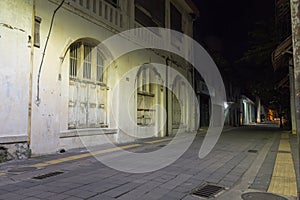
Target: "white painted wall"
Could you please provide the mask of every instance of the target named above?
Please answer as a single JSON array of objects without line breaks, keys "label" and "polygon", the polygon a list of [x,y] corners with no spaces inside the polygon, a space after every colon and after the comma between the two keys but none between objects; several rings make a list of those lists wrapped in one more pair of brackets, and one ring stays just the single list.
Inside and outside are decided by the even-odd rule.
[{"label": "white painted wall", "polygon": [[7,141],[13,142],[20,141],[27,141],[28,106],[29,92],[30,53],[29,35],[31,35],[32,23],[32,12],[33,6],[31,0],[17,0],[13,1],[3,0],[0,3],[1,10],[0,15],[0,55],[1,59],[0,66],[0,89],[1,87],[0,98],[1,102],[0,109],[0,123],[1,127],[0,132],[0,143]]},{"label": "white painted wall", "polygon": [[[35,104],[37,89],[37,80],[39,67],[53,12],[57,7],[56,1],[38,0],[35,6],[35,15],[41,18],[41,48],[34,48],[33,66],[32,105],[31,130],[31,149],[33,154],[39,155],[53,153],[62,148],[68,149],[83,146],[78,138],[60,138],[61,134],[68,132],[69,71],[69,64],[68,47],[78,39],[87,38],[92,38],[100,42],[117,33],[116,27],[103,23],[73,9],[68,9],[67,5],[57,12],[46,53],[41,73],[40,86],[40,95],[41,101],[39,105]],[[5,136],[21,136],[26,137],[28,125],[29,82],[30,64],[30,49],[28,42],[28,35],[32,35],[32,15],[33,9],[32,0],[1,0],[0,5],[1,9],[0,22],[24,30],[25,32],[0,25],[0,54],[2,59],[0,63],[0,86],[1,90],[0,97],[2,101],[0,108],[0,120],[1,124],[0,139]],[[108,70],[108,78],[107,85],[110,89],[108,93],[108,101],[112,103],[112,98],[116,98],[112,105],[119,111],[114,117],[108,109],[108,120],[110,129],[117,129],[121,126],[126,126],[128,120],[124,114],[123,97],[129,94],[127,90],[135,84],[135,78],[122,79],[120,85],[116,89],[116,96],[112,96],[111,89],[118,80],[130,69],[137,66],[141,66],[145,63],[158,63],[165,64],[165,59],[151,51],[137,54],[134,58],[128,55],[117,60]],[[120,131],[109,136],[113,140],[119,142],[127,142],[134,139]],[[124,16],[124,29],[134,25],[132,21],[133,12]],[[129,110],[134,118],[136,114],[136,101],[133,97],[129,103]],[[184,65],[178,66],[171,64],[190,81],[190,77]],[[185,29],[190,36],[192,24],[187,24],[187,12],[184,16],[185,24]],[[166,77],[166,68],[156,68],[161,77]],[[165,92],[163,91],[160,97],[163,107],[165,107]],[[175,76],[169,75],[170,88]],[[132,6],[123,5],[121,7],[133,11]],[[134,129],[133,135],[138,136],[140,130]],[[164,130],[158,134],[152,136],[164,136]],[[90,135],[88,141],[94,142]],[[192,115],[187,117],[192,121]],[[164,113],[160,114],[163,119]],[[131,20],[129,24],[127,17]]]}]

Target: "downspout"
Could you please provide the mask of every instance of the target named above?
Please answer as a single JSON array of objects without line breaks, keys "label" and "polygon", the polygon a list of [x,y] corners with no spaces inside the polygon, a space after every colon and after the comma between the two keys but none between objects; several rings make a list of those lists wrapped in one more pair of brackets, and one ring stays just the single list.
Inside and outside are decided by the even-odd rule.
[{"label": "downspout", "polygon": [[40,98],[40,80],[41,72],[45,55],[47,48],[49,40],[49,39],[51,35],[52,30],[55,17],[55,16],[57,12],[62,6],[65,1],[66,0],[62,0],[60,4],[54,11],[52,16],[49,30],[45,44],[42,56],[41,62],[39,67],[37,83],[37,95],[36,100],[35,102],[38,107],[41,101]]},{"label": "downspout", "polygon": [[169,98],[168,80],[169,61],[170,61],[169,57],[167,57],[166,60],[166,111],[167,109],[166,114],[166,137],[170,136],[169,135],[169,104],[168,99],[169,101],[168,97]]},{"label": "downspout", "polygon": [[[195,65],[194,67],[192,63],[191,65],[192,67],[192,83],[193,89],[196,95],[197,100],[197,104],[198,108],[195,107],[194,118],[194,128],[196,132],[197,132],[200,127],[200,117],[201,119],[200,112],[200,102],[197,97],[196,84],[195,69]],[[193,35],[193,39],[195,39],[195,32],[194,34],[195,22],[199,19],[199,15],[190,15],[192,19],[192,26],[193,32],[192,30]],[[193,58],[192,58],[193,60],[195,56],[194,53],[194,46],[192,46],[192,54]],[[199,111],[199,113],[195,112],[198,111]]]}]

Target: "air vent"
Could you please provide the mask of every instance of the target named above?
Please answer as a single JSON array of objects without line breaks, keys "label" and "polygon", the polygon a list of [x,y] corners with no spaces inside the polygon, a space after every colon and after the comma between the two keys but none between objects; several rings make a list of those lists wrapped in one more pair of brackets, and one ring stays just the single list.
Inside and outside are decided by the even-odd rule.
[{"label": "air vent", "polygon": [[55,176],[59,175],[60,174],[65,173],[63,172],[52,172],[50,173],[49,173],[42,175],[34,177],[33,178],[33,179],[37,179],[40,180]]},{"label": "air vent", "polygon": [[203,185],[197,188],[192,191],[192,195],[198,196],[199,197],[210,198],[214,197],[220,192],[226,188],[222,187],[216,185],[206,184],[207,185]]},{"label": "air vent", "polygon": [[257,150],[248,150],[249,153],[257,153],[259,151]]}]

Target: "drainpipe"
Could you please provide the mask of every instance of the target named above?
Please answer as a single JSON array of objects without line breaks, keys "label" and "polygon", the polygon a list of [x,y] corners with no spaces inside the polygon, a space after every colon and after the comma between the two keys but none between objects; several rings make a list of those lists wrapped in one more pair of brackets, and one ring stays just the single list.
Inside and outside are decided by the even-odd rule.
[{"label": "drainpipe", "polygon": [[41,72],[43,65],[46,52],[49,40],[51,35],[54,22],[57,11],[62,7],[65,1],[66,0],[62,0],[58,7],[55,9],[52,15],[49,31],[47,36],[43,52],[40,65],[39,67],[37,81],[37,95],[36,100],[35,102],[37,106],[39,106],[41,101],[40,96],[40,82]]},{"label": "drainpipe", "polygon": [[166,137],[170,136],[169,135],[169,105],[168,98],[169,96],[168,83],[169,85],[168,80],[168,75],[169,62],[170,60],[168,56],[166,59],[166,111],[167,109],[166,114]]}]

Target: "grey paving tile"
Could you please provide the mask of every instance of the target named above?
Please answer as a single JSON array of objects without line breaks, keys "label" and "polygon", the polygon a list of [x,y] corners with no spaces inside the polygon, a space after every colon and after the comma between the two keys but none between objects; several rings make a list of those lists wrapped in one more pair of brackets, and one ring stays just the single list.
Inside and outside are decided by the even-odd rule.
[{"label": "grey paving tile", "polygon": [[199,198],[197,197],[191,196],[189,195],[185,197],[181,200],[199,200]]},{"label": "grey paving tile", "polygon": [[62,200],[72,197],[70,195],[62,194],[56,194],[56,195],[45,198],[45,199],[50,200]]},{"label": "grey paving tile", "polygon": [[42,200],[44,198],[31,197],[26,197],[28,198],[24,198],[24,200]]},{"label": "grey paving tile", "polygon": [[43,199],[53,196],[57,195],[55,194],[57,193],[47,192],[43,192],[38,194],[32,195],[38,198]]},{"label": "grey paving tile", "polygon": [[192,175],[180,174],[173,179],[161,185],[160,187],[168,189],[173,189],[177,186],[183,183],[192,177]]},{"label": "grey paving tile", "polygon": [[44,192],[43,190],[39,190],[34,188],[29,188],[25,189],[22,189],[14,192],[14,193],[26,196],[34,196]]},{"label": "grey paving tile", "polygon": [[83,198],[76,197],[72,196],[73,197],[69,197],[63,200],[83,200]]},{"label": "grey paving tile", "polygon": [[110,190],[104,193],[103,194],[107,196],[114,197],[114,198],[124,195],[126,193],[127,193],[132,190],[139,186],[139,184],[135,183],[129,183],[122,185],[116,188]]},{"label": "grey paving tile", "polygon": [[123,200],[131,200],[140,199],[142,196],[151,191],[155,188],[159,187],[162,184],[157,182],[151,181],[148,182],[144,184],[143,184],[127,193],[119,197],[118,198],[118,199]]},{"label": "grey paving tile", "polygon": [[98,194],[95,192],[88,191],[80,189],[72,189],[74,190],[70,190],[63,193],[61,194],[67,195],[74,196],[79,198],[86,199],[94,196]]},{"label": "grey paving tile", "polygon": [[0,195],[0,199],[3,200],[20,200],[24,199],[24,196],[17,194],[12,193],[8,193],[6,194]]},{"label": "grey paving tile", "polygon": [[0,190],[0,195],[2,195],[8,193],[8,191],[2,190]]},{"label": "grey paving tile", "polygon": [[116,199],[108,196],[102,195],[104,194],[100,194],[93,197],[87,199],[90,200],[114,200]]},{"label": "grey paving tile", "polygon": [[188,195],[188,194],[183,193],[175,191],[171,191],[165,195],[159,199],[162,200],[180,200],[184,198],[184,197]]},{"label": "grey paving tile", "polygon": [[170,192],[170,190],[163,188],[157,188],[144,195],[143,195],[142,199],[147,200],[156,200],[161,198],[165,195]]}]

